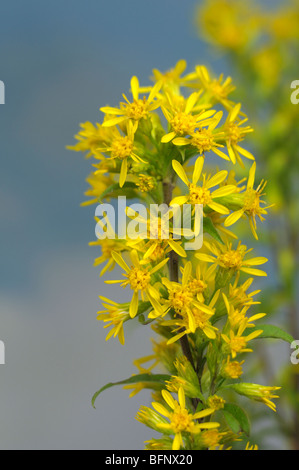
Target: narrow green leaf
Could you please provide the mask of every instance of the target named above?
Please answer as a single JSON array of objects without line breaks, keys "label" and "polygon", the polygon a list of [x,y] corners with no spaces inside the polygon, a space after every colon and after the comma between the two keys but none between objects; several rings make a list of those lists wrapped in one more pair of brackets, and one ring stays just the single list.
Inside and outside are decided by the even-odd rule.
[{"label": "narrow green leaf", "polygon": [[277,326],[269,324],[264,324],[262,325],[258,325],[252,328],[248,328],[244,331],[246,335],[257,330],[263,330],[263,334],[262,332],[256,339],[265,338],[269,338],[280,339],[292,344],[293,338],[290,334],[286,332],[281,328]]},{"label": "narrow green leaf", "polygon": [[203,232],[208,234],[219,242],[223,244],[223,242],[211,219],[208,217],[204,217],[203,220]]},{"label": "narrow green leaf", "polygon": [[119,183],[115,183],[110,186],[101,194],[99,198],[99,202],[101,202],[102,201],[104,197],[108,197],[108,196],[112,197],[116,197],[119,195],[125,195],[129,196],[126,194],[126,190],[136,190],[136,184],[131,182],[125,182],[122,188],[120,188]]},{"label": "narrow green leaf", "polygon": [[95,409],[95,402],[97,398],[103,391],[108,389],[114,386],[121,385],[125,385],[138,383],[142,382],[146,383],[150,383],[164,385],[167,380],[170,380],[171,376],[170,375],[162,374],[136,374],[138,375],[134,375],[127,379],[118,382],[110,383],[109,383],[105,385],[93,395],[92,400],[92,405]]},{"label": "narrow green leaf", "polygon": [[250,425],[248,417],[244,410],[239,406],[235,404],[227,403],[224,406],[223,413],[226,421],[231,430],[235,433],[244,432],[248,437],[250,434]]}]

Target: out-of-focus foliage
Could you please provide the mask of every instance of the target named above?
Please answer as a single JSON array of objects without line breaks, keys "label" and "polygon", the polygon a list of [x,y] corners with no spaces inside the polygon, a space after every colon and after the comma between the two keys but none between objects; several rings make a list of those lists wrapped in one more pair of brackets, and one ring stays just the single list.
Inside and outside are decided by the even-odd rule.
[{"label": "out-of-focus foliage", "polygon": [[[299,1],[295,0],[265,6],[262,2],[230,0],[207,0],[200,3],[196,12],[196,25],[200,37],[209,43],[215,54],[225,55],[237,86],[237,94],[251,120],[255,132],[248,136],[253,153],[258,154],[259,169],[268,181],[267,192],[269,202],[274,203],[274,216],[267,221],[268,231],[264,231],[261,241],[272,251],[271,256],[274,263],[272,269],[272,288],[263,297],[263,302],[267,311],[278,316],[295,339],[299,339],[298,322],[298,260],[299,254],[298,231],[299,199],[299,106],[290,101],[293,91],[290,84],[299,79],[298,63],[299,51]],[[284,406],[279,407],[276,415],[281,426],[281,435],[287,438],[291,448],[299,449],[299,378],[297,366],[288,361],[281,373],[284,392]],[[269,371],[269,363],[262,360],[263,368]]]}]

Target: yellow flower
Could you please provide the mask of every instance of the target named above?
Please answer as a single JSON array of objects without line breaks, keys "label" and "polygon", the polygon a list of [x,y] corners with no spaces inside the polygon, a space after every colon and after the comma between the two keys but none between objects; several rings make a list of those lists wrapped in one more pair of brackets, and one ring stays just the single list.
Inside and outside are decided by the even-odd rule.
[{"label": "yellow flower", "polygon": [[213,422],[199,423],[197,421],[210,415],[215,411],[211,409],[205,409],[192,415],[186,408],[184,388],[180,387],[178,394],[178,402],[174,400],[171,394],[166,390],[162,390],[162,395],[170,410],[158,402],[153,402],[152,405],[155,410],[170,421],[169,423],[159,423],[157,426],[161,431],[174,434],[174,438],[172,448],[172,450],[178,450],[184,446],[183,439],[183,433],[197,434],[203,429],[211,429],[219,427],[219,423]]},{"label": "yellow flower", "polygon": [[244,259],[247,253],[253,250],[249,249],[248,251],[246,246],[239,243],[236,249],[232,249],[232,243],[228,243],[226,246],[216,242],[212,243],[204,242],[204,245],[211,251],[214,256],[203,253],[194,254],[196,258],[202,261],[209,262],[226,270],[241,271],[254,276],[268,276],[264,271],[251,267],[254,266],[263,264],[269,261],[264,257],[257,257],[249,259]]},{"label": "yellow flower", "polygon": [[199,436],[199,442],[202,446],[207,448],[211,450],[213,450],[217,447],[218,447],[220,443],[222,438],[228,433],[225,432],[221,433],[216,429],[212,429],[210,430],[202,431]]},{"label": "yellow flower", "polygon": [[245,449],[246,450],[258,450],[258,446],[256,444],[254,445],[252,444],[251,446],[249,442],[247,442]]},{"label": "yellow flower", "polygon": [[126,135],[122,135],[115,126],[111,129],[111,133],[109,141],[109,144],[104,147],[99,148],[98,151],[102,153],[107,153],[110,155],[110,159],[114,161],[117,159],[121,161],[121,166],[119,180],[119,184],[121,188],[126,180],[128,168],[128,159],[130,158],[134,161],[138,163],[146,163],[135,153],[134,142],[134,135],[138,126],[138,122],[133,123],[129,120],[126,126]]},{"label": "yellow flower", "polygon": [[[126,212],[127,216],[131,218],[141,226],[144,230],[140,230],[139,237],[142,240],[148,240],[146,245],[147,249],[143,256],[144,260],[143,262],[150,259],[154,260],[160,258],[160,254],[165,254],[172,250],[182,257],[187,257],[186,252],[181,245],[182,241],[177,241],[173,239],[173,234],[182,236],[182,231],[179,227],[178,229],[172,227],[170,222],[175,212],[170,208],[160,216],[154,212],[149,212],[147,218],[144,217],[130,207],[127,207]],[[184,230],[188,233],[186,229]],[[163,253],[161,251],[163,249]]]},{"label": "yellow flower", "polygon": [[157,82],[162,83],[162,87],[166,89],[171,88],[178,92],[180,86],[185,84],[188,80],[188,75],[185,79],[181,76],[185,70],[187,65],[185,60],[179,60],[176,64],[174,68],[171,69],[164,73],[161,72],[157,69],[153,69],[153,75],[152,79]]},{"label": "yellow flower", "polygon": [[239,52],[243,50],[255,37],[257,33],[259,21],[256,10],[252,2],[235,0],[207,0],[198,8],[197,21],[199,34],[205,36],[210,42],[227,49]]},{"label": "yellow flower", "polygon": [[267,314],[264,313],[259,313],[252,316],[250,318],[246,317],[247,310],[250,308],[250,305],[246,305],[240,310],[234,307],[229,301],[226,295],[222,293],[223,298],[225,303],[228,315],[228,318],[231,328],[239,327],[241,325],[247,327],[251,327],[256,326],[252,322],[262,318]]},{"label": "yellow flower", "polygon": [[257,384],[249,383],[236,383],[238,384],[229,385],[229,388],[231,388],[239,394],[251,399],[257,401],[261,402],[268,406],[271,410],[276,411],[276,405],[270,400],[274,398],[279,398],[279,396],[272,393],[281,388],[282,387],[270,386],[265,386]]},{"label": "yellow flower", "polygon": [[[161,140],[162,143],[167,143],[171,141],[176,137],[192,135],[198,128],[211,122],[209,118],[215,114],[216,110],[200,110],[200,112],[196,112],[198,110],[197,103],[199,99],[200,93],[194,91],[185,101],[182,96],[178,106],[177,100],[174,99],[171,94],[167,94],[167,99],[169,100],[169,104],[166,103],[160,106],[165,117],[169,123],[172,130],[163,136]],[[191,113],[195,112],[195,114]]]},{"label": "yellow flower", "polygon": [[226,185],[211,192],[210,189],[220,184],[226,179],[228,172],[224,170],[217,173],[213,176],[209,175],[208,178],[204,173],[202,186],[198,186],[197,184],[201,176],[204,161],[204,157],[198,157],[195,163],[192,178],[192,182],[189,181],[182,165],[177,160],[173,160],[172,163],[173,168],[182,181],[185,183],[189,190],[189,195],[176,197],[171,201],[170,205],[196,204],[200,204],[222,214],[228,214],[229,210],[224,206],[215,201],[216,199],[233,193],[237,191],[236,185]]},{"label": "yellow flower", "polygon": [[186,287],[185,293],[183,289],[173,290],[172,291],[174,283],[169,283],[171,282],[162,278],[162,281],[167,287],[170,292],[169,295],[169,303],[174,309],[178,315],[175,319],[165,321],[161,324],[168,326],[175,326],[174,332],[178,331],[180,332],[168,340],[168,344],[171,344],[184,336],[197,331],[200,330],[210,339],[215,339],[217,328],[213,326],[210,321],[210,318],[214,315],[215,311],[214,307],[219,297],[219,291],[217,291],[208,305],[198,301],[192,297],[191,293]]},{"label": "yellow flower", "polygon": [[228,99],[228,95],[234,91],[236,87],[232,85],[232,81],[231,77],[224,78],[222,73],[217,80],[217,78],[211,78],[209,72],[205,66],[201,65],[202,66],[196,66],[194,76],[198,78],[200,82],[200,86],[204,88],[213,99],[217,102],[221,103],[225,108],[229,109],[233,106],[233,102]]},{"label": "yellow flower", "polygon": [[241,166],[244,166],[241,158],[240,154],[246,158],[252,160],[256,159],[250,152],[239,145],[239,142],[243,141],[247,134],[253,132],[253,130],[250,126],[242,127],[243,124],[249,119],[246,117],[238,121],[236,120],[241,110],[241,104],[239,103],[231,110],[223,127],[229,156],[233,164],[235,164],[237,160]]},{"label": "yellow flower", "polygon": [[260,203],[266,203],[260,199],[263,194],[263,191],[266,185],[266,182],[262,181],[258,187],[254,189],[254,184],[256,168],[256,163],[254,162],[250,170],[246,190],[244,194],[244,204],[242,208],[234,212],[227,217],[224,224],[227,227],[232,225],[241,218],[244,214],[248,216],[251,229],[253,234],[256,239],[258,239],[256,228],[256,217],[257,215],[262,222],[266,219],[262,216],[267,214],[266,210],[272,206],[265,207],[261,207]]},{"label": "yellow flower", "polygon": [[111,176],[106,176],[101,172],[95,172],[90,174],[86,180],[90,187],[85,191],[84,195],[92,198],[81,203],[81,206],[87,206],[92,204],[99,203],[100,197],[105,190],[114,183],[114,182]]},{"label": "yellow flower", "polygon": [[222,117],[222,111],[220,111],[207,123],[206,127],[201,126],[200,130],[195,130],[191,133],[190,138],[180,137],[174,138],[172,142],[178,146],[183,146],[190,145],[195,148],[196,148],[200,156],[204,156],[206,152],[213,152],[225,160],[230,161],[229,157],[223,152],[218,147],[225,147],[217,141],[224,141],[224,132],[217,129],[216,128],[220,121]]},{"label": "yellow flower", "polygon": [[115,262],[112,256],[112,252],[120,252],[129,249],[129,245],[126,240],[118,239],[109,220],[107,216],[101,221],[97,216],[95,219],[103,231],[107,231],[111,236],[103,239],[99,239],[95,241],[89,243],[90,246],[100,246],[102,250],[101,256],[96,258],[94,262],[94,266],[97,266],[107,261],[107,263],[101,271],[100,276],[102,276],[105,272],[113,270]]},{"label": "yellow flower", "polygon": [[102,296],[99,297],[103,302],[103,306],[105,309],[98,312],[97,319],[107,323],[103,328],[108,328],[112,326],[111,330],[109,332],[106,337],[106,341],[113,336],[115,337],[118,336],[120,343],[123,344],[125,343],[124,332],[123,327],[123,323],[130,319],[129,311],[129,304],[119,304]]},{"label": "yellow flower", "polygon": [[140,120],[148,118],[150,112],[159,107],[160,103],[155,99],[157,96],[162,85],[159,81],[152,87],[147,100],[145,96],[142,98],[139,97],[140,92],[139,79],[134,75],[131,80],[131,89],[133,98],[133,102],[130,102],[124,94],[125,102],[120,103],[120,108],[108,107],[104,107],[100,108],[101,111],[109,115],[115,115],[115,118],[105,120],[102,126],[105,127],[110,127],[130,120],[137,121],[137,125]]},{"label": "yellow flower", "polygon": [[243,333],[246,327],[246,325],[241,324],[238,329],[236,335],[232,329],[229,331],[229,336],[225,334],[221,334],[222,338],[227,345],[233,359],[235,358],[237,354],[247,352],[252,352],[252,350],[247,348],[247,343],[261,334],[264,330],[257,330],[246,336],[242,336]]},{"label": "yellow flower", "polygon": [[151,283],[153,282],[152,275],[161,269],[168,262],[168,258],[167,258],[152,268],[144,267],[140,264],[139,258],[136,250],[131,250],[130,255],[132,265],[130,269],[120,254],[116,252],[112,252],[112,257],[117,264],[124,269],[125,273],[124,275],[127,279],[126,281],[120,280],[112,280],[104,281],[108,284],[120,283],[124,287],[129,286],[134,291],[132,299],[130,303],[129,313],[131,318],[133,318],[137,315],[139,300],[139,292],[143,301],[145,295],[151,303],[154,309],[161,313],[161,308],[159,302],[156,300],[160,297],[159,293]]},{"label": "yellow flower", "polygon": [[80,124],[81,129],[75,137],[78,142],[73,146],[66,146],[67,149],[79,152],[87,152],[87,157],[94,156],[99,156],[98,148],[105,138],[108,132],[98,123],[95,125],[88,121],[87,122]]},{"label": "yellow flower", "polygon": [[215,395],[208,397],[208,407],[215,410],[215,411],[218,410],[223,409],[225,404],[225,400],[223,398],[216,395]]},{"label": "yellow flower", "polygon": [[140,173],[139,175],[138,182],[136,182],[136,184],[141,192],[149,192],[153,190],[156,186],[156,183],[154,178],[148,175],[147,175]]},{"label": "yellow flower", "polygon": [[260,290],[255,290],[248,294],[246,292],[252,284],[254,278],[248,278],[242,285],[238,285],[240,277],[240,272],[238,272],[234,284],[229,284],[229,295],[230,301],[234,306],[238,307],[248,305],[260,304],[260,302],[252,300],[254,296],[261,292]]},{"label": "yellow flower", "polygon": [[244,360],[240,362],[236,361],[231,361],[229,356],[228,355],[227,360],[223,365],[222,368],[222,375],[227,378],[237,379],[243,374],[242,365],[243,365],[245,361]]}]

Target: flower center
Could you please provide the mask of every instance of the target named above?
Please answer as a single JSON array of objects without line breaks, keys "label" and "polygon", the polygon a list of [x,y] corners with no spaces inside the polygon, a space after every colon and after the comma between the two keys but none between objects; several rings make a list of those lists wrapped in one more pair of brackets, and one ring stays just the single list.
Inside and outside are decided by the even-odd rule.
[{"label": "flower center", "polygon": [[243,258],[244,254],[239,250],[228,250],[228,251],[220,255],[218,258],[219,263],[224,267],[229,269],[234,268],[232,269],[237,269],[241,267],[242,266]]},{"label": "flower center", "polygon": [[112,144],[111,156],[114,158],[124,159],[129,156],[130,156],[131,153],[133,148],[133,144],[131,140],[126,136],[125,137],[121,137],[115,140]]},{"label": "flower center", "polygon": [[224,370],[226,375],[232,378],[239,378],[242,374],[242,367],[240,363],[236,361],[232,362],[227,363]]},{"label": "flower center", "polygon": [[146,100],[146,96],[142,99],[135,100],[131,103],[126,105],[126,115],[130,118],[134,119],[135,120],[139,120],[143,118],[146,118],[148,114],[148,104]]},{"label": "flower center", "polygon": [[174,411],[171,418],[171,426],[175,434],[176,433],[184,431],[189,431],[194,425],[192,417],[192,415],[190,415],[186,409],[182,409],[181,407],[177,407]]},{"label": "flower center", "polygon": [[192,134],[195,130],[197,125],[195,117],[193,115],[187,114],[183,112],[178,112],[170,121],[172,128],[177,135],[187,135]]},{"label": "flower center", "polygon": [[200,152],[201,153],[210,151],[215,144],[214,139],[214,137],[211,131],[207,129],[203,129],[199,131],[197,131],[192,135],[191,144],[193,146],[197,148]]},{"label": "flower center", "polygon": [[179,288],[181,289],[171,291],[169,295],[169,299],[172,306],[177,313],[181,313],[182,310],[189,306],[191,302],[193,299],[192,293],[188,289],[184,288]]},{"label": "flower center", "polygon": [[207,285],[204,281],[197,279],[192,279],[188,284],[188,289],[195,295],[199,293],[201,293],[206,289]]},{"label": "flower center", "polygon": [[147,269],[135,268],[131,268],[131,270],[128,276],[129,281],[130,285],[133,290],[145,290],[148,286],[150,282],[150,275]]},{"label": "flower center", "polygon": [[253,189],[249,189],[245,191],[244,206],[244,210],[251,215],[258,214],[260,211],[260,197],[259,193],[255,190]]},{"label": "flower center", "polygon": [[230,342],[230,349],[236,353],[240,352],[246,345],[246,339],[243,337],[233,337]]},{"label": "flower center", "polygon": [[243,136],[242,131],[238,126],[233,123],[230,123],[228,127],[228,131],[230,142],[233,146],[234,145],[243,140]]},{"label": "flower center", "polygon": [[195,184],[191,183],[189,185],[189,202],[192,204],[198,204],[207,205],[210,201],[211,203],[211,197],[210,192],[207,188],[203,187],[199,187]]}]

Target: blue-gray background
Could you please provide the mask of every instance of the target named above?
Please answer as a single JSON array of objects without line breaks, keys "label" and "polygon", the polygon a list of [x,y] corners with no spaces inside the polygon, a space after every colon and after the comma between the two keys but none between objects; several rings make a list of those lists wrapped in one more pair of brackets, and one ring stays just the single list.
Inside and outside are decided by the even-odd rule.
[{"label": "blue-gray background", "polygon": [[79,208],[86,187],[85,178],[90,170],[90,163],[80,155],[66,150],[65,146],[72,143],[80,122],[101,120],[100,105],[117,105],[123,91],[127,93],[131,76],[137,74],[142,84],[148,84],[152,68],[169,69],[180,59],[186,59],[190,68],[197,63],[210,64],[218,74],[226,69],[222,58],[212,60],[207,49],[199,41],[193,27],[195,0],[111,0],[107,1],[95,0],[11,0],[0,3],[0,79],[6,84],[6,104],[0,107],[0,149],[1,161],[0,184],[1,255],[0,280],[0,338],[6,344],[6,365],[0,367],[0,449],[142,449],[144,440],[151,437],[153,433],[133,419],[140,405],[150,401],[147,393],[128,400],[128,391],[116,388],[108,391],[99,398],[96,411],[91,408],[90,399],[94,391],[107,382],[125,378],[135,372],[131,361],[136,357],[150,352],[150,332],[141,328],[127,332],[127,344],[124,348],[115,341],[105,342],[105,332],[96,318],[100,294],[115,297],[114,288],[104,285],[93,265],[93,259],[101,253],[87,245],[94,237],[93,207]]}]

